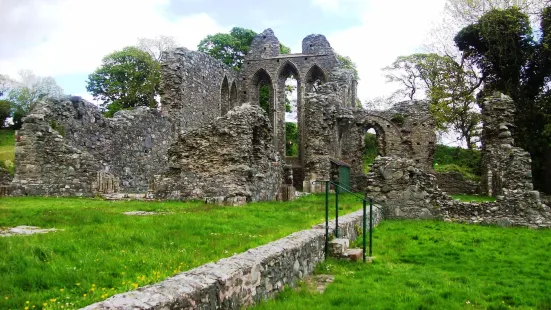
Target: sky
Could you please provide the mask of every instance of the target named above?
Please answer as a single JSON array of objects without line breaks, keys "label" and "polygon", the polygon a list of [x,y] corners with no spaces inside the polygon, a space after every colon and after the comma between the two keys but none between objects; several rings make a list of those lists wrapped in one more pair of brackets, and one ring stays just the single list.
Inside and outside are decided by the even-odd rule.
[{"label": "sky", "polygon": [[398,86],[386,83],[381,68],[389,65],[399,56],[421,51],[421,47],[432,25],[440,20],[444,7],[445,0],[283,0],[276,1],[240,0],[227,1],[215,0],[0,0],[0,73],[15,77],[20,69],[29,69],[40,76],[52,76],[67,94],[76,95],[92,100],[85,88],[87,76],[99,66],[104,56],[123,47],[136,44],[139,37],[152,38],[161,35],[173,36],[179,45],[195,50],[199,41],[209,34],[228,31],[235,26],[247,28],[260,32],[271,27],[281,42],[291,48],[292,52],[300,52],[302,39],[311,33],[324,34],[336,52],[350,57],[357,65],[360,77],[357,96],[363,101],[391,94]]}]

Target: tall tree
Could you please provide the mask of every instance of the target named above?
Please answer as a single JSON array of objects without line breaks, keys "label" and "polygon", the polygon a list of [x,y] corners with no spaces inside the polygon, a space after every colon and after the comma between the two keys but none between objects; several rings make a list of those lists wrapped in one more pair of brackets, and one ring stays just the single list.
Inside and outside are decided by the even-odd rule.
[{"label": "tall tree", "polygon": [[154,38],[139,38],[138,41],[137,48],[149,54],[151,58],[158,62],[161,62],[163,56],[163,52],[172,49],[176,48],[176,42],[173,36],[159,36]]},{"label": "tall tree", "polygon": [[19,73],[19,80],[10,80],[10,83],[7,98],[12,105],[11,110],[14,126],[16,129],[20,128],[22,119],[25,116],[34,108],[38,101],[48,98],[58,98],[62,96],[63,92],[62,88],[58,86],[55,80],[51,77],[41,77],[36,75],[30,70],[21,70]]},{"label": "tall tree", "polygon": [[153,108],[157,107],[157,102],[155,98],[158,93],[160,82],[160,75],[159,62],[154,59],[147,53],[135,47],[127,47],[122,50],[114,52],[103,58],[101,66],[89,75],[86,88],[94,97],[94,99],[103,101],[101,105],[107,116],[111,116],[116,112],[122,109],[126,109],[138,106],[147,106]]},{"label": "tall tree", "polygon": [[0,128],[2,128],[6,126],[6,121],[12,114],[12,104],[7,100],[0,100]]},{"label": "tall tree", "polygon": [[473,69],[465,67],[464,63],[458,63],[450,57],[433,54],[415,54],[407,56],[401,56],[391,65],[385,68],[387,81],[400,83],[401,87],[394,93],[393,98],[406,97],[410,100],[425,97],[430,100],[430,109],[433,116],[438,130],[445,131],[449,128],[459,134],[459,138],[465,142],[468,148],[473,148],[475,144],[475,139],[479,132],[480,115],[477,110],[475,92],[481,83]]},{"label": "tall tree", "polygon": [[[476,22],[462,29],[455,38],[455,42],[466,58],[476,64],[481,70],[485,85],[483,94],[498,90],[512,97],[515,103],[517,111],[515,118],[516,132],[515,136],[517,144],[532,154],[532,170],[536,187],[543,183],[543,165],[545,154],[551,142],[550,137],[545,133],[551,113],[551,102],[548,91],[551,78],[551,47],[549,43],[551,35],[551,8],[547,7],[541,12],[540,37],[533,35],[528,16],[518,8],[514,7],[503,10],[493,10],[485,14]],[[550,170],[551,166],[544,169]]]}]

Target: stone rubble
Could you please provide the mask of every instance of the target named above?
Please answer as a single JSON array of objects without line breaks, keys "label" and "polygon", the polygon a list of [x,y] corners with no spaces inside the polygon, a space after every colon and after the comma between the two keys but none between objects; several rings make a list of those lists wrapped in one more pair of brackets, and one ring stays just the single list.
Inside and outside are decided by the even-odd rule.
[{"label": "stone rubble", "polygon": [[33,226],[16,226],[18,227],[14,227],[6,229],[0,229],[0,237],[5,237],[23,235],[44,234],[52,232],[59,231],[59,230],[54,228],[48,229],[43,229],[39,227]]}]

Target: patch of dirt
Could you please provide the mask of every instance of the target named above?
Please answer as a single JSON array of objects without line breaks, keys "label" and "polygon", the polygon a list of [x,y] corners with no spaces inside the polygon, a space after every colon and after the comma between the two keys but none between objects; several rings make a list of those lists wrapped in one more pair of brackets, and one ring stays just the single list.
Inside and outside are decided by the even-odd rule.
[{"label": "patch of dirt", "polygon": [[130,211],[128,212],[124,212],[123,214],[131,216],[145,216],[156,215],[160,215],[171,214],[168,212],[161,212],[143,211]]},{"label": "patch of dirt", "polygon": [[316,292],[323,294],[328,285],[334,282],[334,276],[330,275],[315,275],[307,277],[303,280],[306,287],[309,291]]},{"label": "patch of dirt", "polygon": [[58,231],[58,230],[54,228],[48,229],[41,229],[40,227],[32,226],[16,226],[18,227],[14,227],[6,229],[0,229],[0,237],[6,237],[20,235],[24,235],[43,234]]}]

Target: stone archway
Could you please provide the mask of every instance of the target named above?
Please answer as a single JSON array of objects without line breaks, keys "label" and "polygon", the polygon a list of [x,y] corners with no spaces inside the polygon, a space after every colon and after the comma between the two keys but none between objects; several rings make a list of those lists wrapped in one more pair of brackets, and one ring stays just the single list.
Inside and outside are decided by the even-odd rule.
[{"label": "stone archway", "polygon": [[223,80],[221,85],[221,89],[220,110],[221,116],[225,115],[229,110],[230,108],[230,93],[228,80],[226,76],[225,76]]}]

